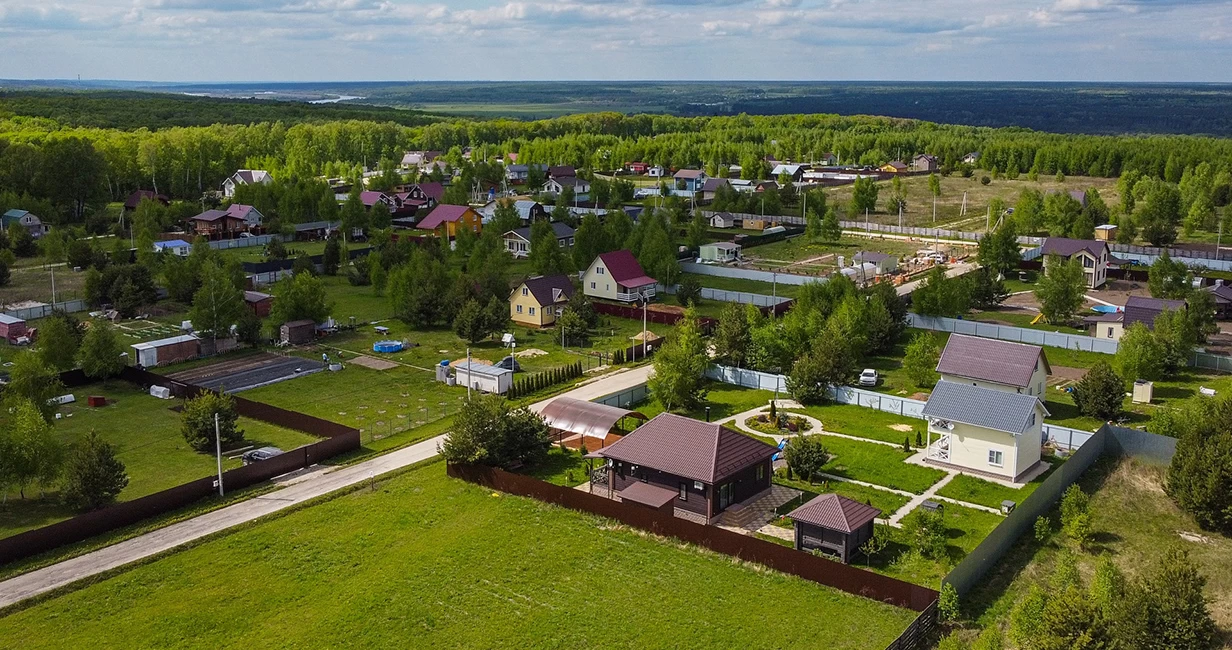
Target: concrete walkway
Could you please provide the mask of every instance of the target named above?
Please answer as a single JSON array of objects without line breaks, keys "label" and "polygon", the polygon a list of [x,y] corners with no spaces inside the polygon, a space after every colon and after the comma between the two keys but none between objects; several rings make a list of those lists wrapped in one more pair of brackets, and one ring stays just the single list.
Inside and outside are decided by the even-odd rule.
[{"label": "concrete walkway", "polygon": [[[225,507],[77,557],[0,582],[0,609],[32,597],[64,587],[73,583],[173,549],[198,539],[262,517],[437,456],[443,435],[347,467],[323,468],[305,473],[298,473],[279,490]],[[595,378],[563,395],[588,400],[618,392],[645,383],[653,369],[648,365]],[[533,405],[532,409],[539,410],[555,397]]]}]

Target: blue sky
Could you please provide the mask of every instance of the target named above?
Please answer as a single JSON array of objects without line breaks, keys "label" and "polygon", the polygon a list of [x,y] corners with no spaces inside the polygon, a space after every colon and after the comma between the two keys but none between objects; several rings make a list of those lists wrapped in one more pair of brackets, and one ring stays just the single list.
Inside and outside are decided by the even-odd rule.
[{"label": "blue sky", "polygon": [[419,80],[627,80],[650,79],[1174,81],[1232,81],[1232,0],[574,0],[563,2],[465,0],[445,3],[413,0],[0,0],[0,78],[59,78],[206,81]]}]

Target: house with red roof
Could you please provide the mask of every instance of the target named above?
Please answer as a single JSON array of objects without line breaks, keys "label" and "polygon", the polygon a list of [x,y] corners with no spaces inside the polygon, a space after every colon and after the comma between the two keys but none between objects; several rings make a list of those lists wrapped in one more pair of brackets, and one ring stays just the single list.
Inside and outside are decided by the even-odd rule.
[{"label": "house with red roof", "polygon": [[841,562],[848,564],[855,552],[873,536],[874,522],[882,513],[878,508],[837,494],[829,493],[819,495],[786,515],[792,520],[795,534],[795,546],[797,550],[811,551],[815,550],[838,557]]},{"label": "house with red roof", "polygon": [[123,205],[124,211],[132,211],[137,209],[143,200],[150,200],[158,202],[165,206],[170,204],[170,200],[165,195],[157,193],[151,190],[136,190],[128,196]]},{"label": "house with red roof", "polygon": [[437,236],[453,241],[462,229],[469,229],[476,234],[481,233],[482,223],[482,217],[472,207],[442,204],[437,206],[416,225],[416,229],[433,232]]},{"label": "house with red roof", "polygon": [[655,296],[656,280],[646,275],[640,264],[629,250],[619,250],[600,254],[582,275],[583,294],[591,297],[624,302],[637,302],[644,298],[651,299]]},{"label": "house with red roof", "polygon": [[189,219],[190,224],[196,234],[213,239],[231,238],[250,229],[246,218],[247,212],[242,208],[248,208],[255,212],[254,208],[237,204],[230,206],[225,210],[212,209],[201,213]]}]

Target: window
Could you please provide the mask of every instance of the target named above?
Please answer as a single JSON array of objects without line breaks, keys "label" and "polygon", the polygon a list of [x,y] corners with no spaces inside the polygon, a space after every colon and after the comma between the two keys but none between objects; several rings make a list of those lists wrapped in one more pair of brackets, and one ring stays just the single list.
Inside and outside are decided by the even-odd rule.
[{"label": "window", "polygon": [[990,450],[988,456],[988,461],[990,465],[999,467],[1003,465],[1003,452],[998,450]]},{"label": "window", "polygon": [[524,287],[523,289],[522,287],[522,296],[527,296],[529,293],[528,289]]},{"label": "window", "polygon": [[687,484],[682,481],[679,485],[679,500],[683,501],[687,501],[687,495],[688,491]]},{"label": "window", "polygon": [[516,312],[519,313],[519,314],[523,312],[523,306],[521,305],[517,305],[516,308]]},{"label": "window", "polygon": [[600,275],[604,275],[604,268],[601,266],[597,267],[596,268],[596,273]]},{"label": "window", "polygon": [[593,289],[597,288],[596,287],[596,283],[595,282],[591,282],[590,284],[590,288]]},{"label": "window", "polygon": [[531,315],[535,315],[536,311],[536,308],[534,307],[530,307],[529,310],[529,314]]},{"label": "window", "polygon": [[1029,419],[1028,426],[1034,426],[1035,424],[1036,419],[1036,415],[1033,411]]},{"label": "window", "polygon": [[1113,338],[1114,334],[1114,328],[1110,326],[1107,329],[1107,338]]},{"label": "window", "polygon": [[756,472],[756,480],[760,481],[764,479],[765,475],[765,468],[764,464],[758,464]]},{"label": "window", "polygon": [[1039,382],[1037,386],[1037,395],[1042,395],[1044,394],[1043,387],[1043,382]]}]

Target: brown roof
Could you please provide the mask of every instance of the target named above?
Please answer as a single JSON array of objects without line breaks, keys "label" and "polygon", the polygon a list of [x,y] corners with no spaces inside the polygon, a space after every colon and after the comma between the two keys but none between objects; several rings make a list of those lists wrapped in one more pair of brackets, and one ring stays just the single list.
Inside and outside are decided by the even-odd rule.
[{"label": "brown roof", "polygon": [[1137,322],[1143,323],[1148,329],[1152,329],[1157,316],[1165,310],[1176,311],[1186,308],[1186,302],[1179,300],[1159,299],[1141,296],[1131,296],[1127,299],[1124,309],[1124,316],[1123,323],[1126,328]]},{"label": "brown roof", "polygon": [[[568,301],[574,294],[574,287],[572,281],[566,275],[554,275],[550,276],[537,276],[524,280],[522,284],[527,288],[540,306],[549,306]],[[515,292],[519,289],[515,288]]]},{"label": "brown roof", "polygon": [[1046,372],[1050,374],[1051,370],[1043,349],[1039,346],[957,334],[952,334],[949,339],[936,368],[937,372],[961,377],[993,382],[1018,387],[1028,387],[1038,359],[1042,359]]},{"label": "brown roof", "polygon": [[1102,253],[1108,251],[1106,242],[1095,240],[1082,240],[1053,237],[1048,237],[1041,248],[1041,255],[1057,255],[1068,258],[1082,251],[1086,251],[1096,258],[1100,258]]},{"label": "brown roof", "polygon": [[613,251],[600,254],[598,258],[603,261],[609,276],[620,285],[628,287],[635,287],[655,283],[654,279],[647,276],[641,266],[631,252],[625,248],[621,250]]},{"label": "brown roof", "polygon": [[540,414],[551,428],[578,434],[604,438],[623,417],[633,417],[643,421],[647,418],[639,412],[598,403],[561,396],[551,401],[541,410]]},{"label": "brown roof", "polygon": [[866,504],[835,494],[821,494],[788,514],[787,516],[796,521],[846,533],[852,533],[876,518],[883,513],[878,509]]},{"label": "brown roof", "polygon": [[647,467],[692,480],[713,484],[759,462],[768,459],[778,452],[778,448],[714,423],[707,423],[668,413],[662,413],[611,445],[598,451],[594,455]]},{"label": "brown roof", "polygon": [[636,481],[618,493],[622,500],[630,501],[657,508],[662,507],[676,498],[678,494],[672,490],[640,481]]}]

